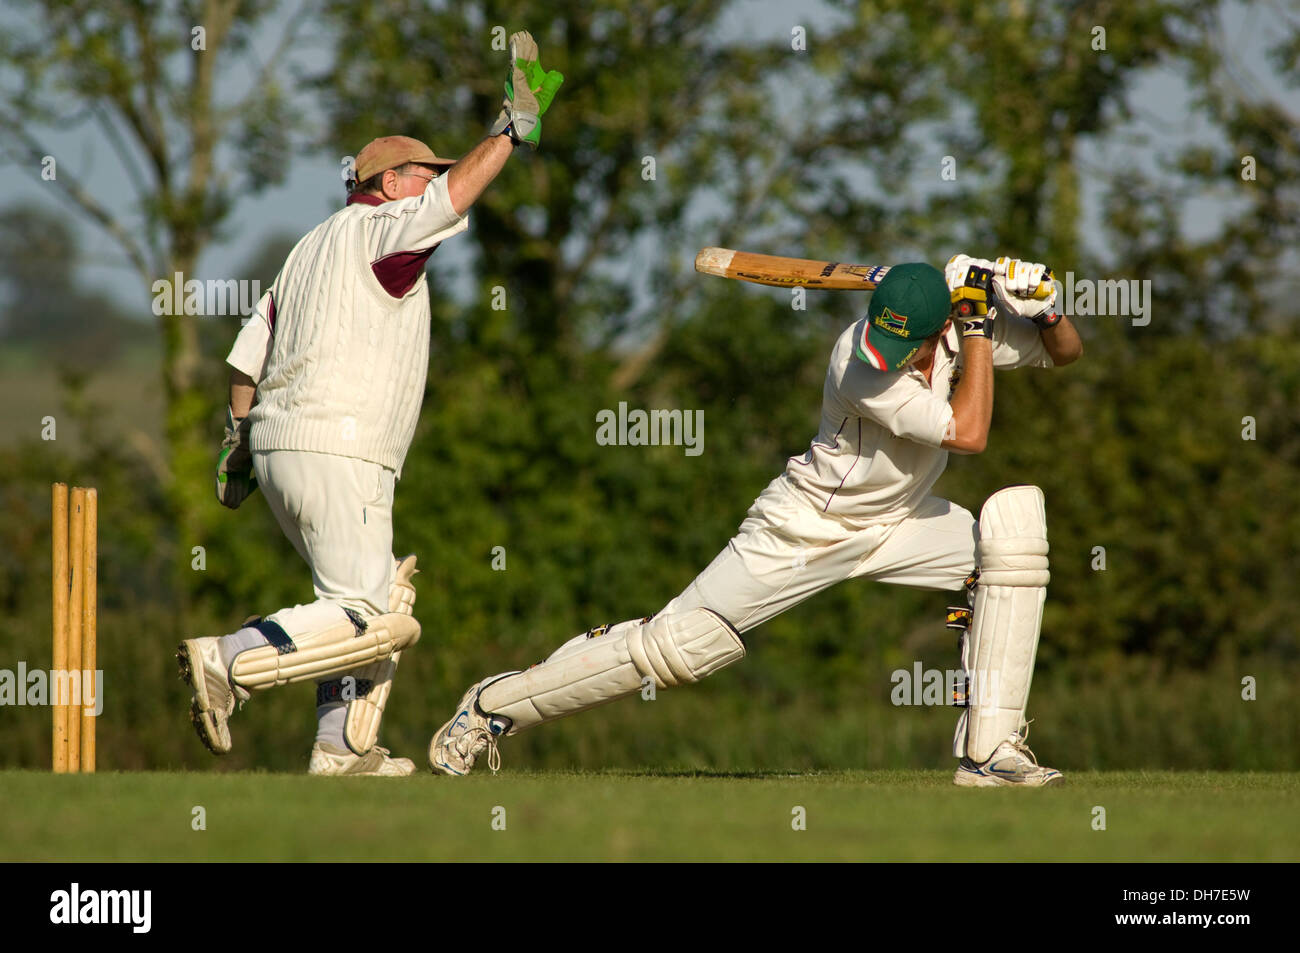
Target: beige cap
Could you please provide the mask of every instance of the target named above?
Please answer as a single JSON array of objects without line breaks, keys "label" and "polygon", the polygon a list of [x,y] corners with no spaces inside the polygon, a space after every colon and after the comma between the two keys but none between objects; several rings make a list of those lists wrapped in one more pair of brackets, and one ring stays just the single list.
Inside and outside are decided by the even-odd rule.
[{"label": "beige cap", "polygon": [[362,182],[377,174],[412,162],[442,167],[449,167],[455,164],[455,160],[439,158],[425,143],[407,136],[386,136],[371,141],[357,155],[354,167],[357,181]]}]

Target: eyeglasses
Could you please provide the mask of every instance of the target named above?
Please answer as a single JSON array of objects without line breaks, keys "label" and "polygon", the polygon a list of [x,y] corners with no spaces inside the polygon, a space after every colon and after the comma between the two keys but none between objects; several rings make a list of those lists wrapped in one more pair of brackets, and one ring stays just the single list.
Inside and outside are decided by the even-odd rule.
[{"label": "eyeglasses", "polygon": [[427,183],[437,178],[439,174],[435,171],[429,170],[431,174],[427,177],[415,172],[411,172],[397,171],[396,174],[401,175],[405,175],[424,179]]}]

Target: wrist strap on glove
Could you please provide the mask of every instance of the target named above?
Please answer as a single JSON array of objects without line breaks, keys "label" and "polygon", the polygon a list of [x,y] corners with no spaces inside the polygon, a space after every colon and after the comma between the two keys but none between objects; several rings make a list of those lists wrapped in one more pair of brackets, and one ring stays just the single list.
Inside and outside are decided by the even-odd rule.
[{"label": "wrist strap on glove", "polygon": [[962,283],[951,292],[953,318],[960,323],[962,337],[981,336],[990,340],[993,335],[993,319],[996,314],[996,308],[991,313],[988,302],[993,272],[988,268],[971,265]]}]

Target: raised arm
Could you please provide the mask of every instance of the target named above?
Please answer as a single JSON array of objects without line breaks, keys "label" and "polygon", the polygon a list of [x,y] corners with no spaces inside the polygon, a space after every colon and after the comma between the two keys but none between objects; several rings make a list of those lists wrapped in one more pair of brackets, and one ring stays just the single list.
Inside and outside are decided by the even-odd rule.
[{"label": "raised arm", "polygon": [[1035,323],[1038,327],[1044,346],[1056,367],[1063,366],[1079,359],[1083,352],[1083,345],[1077,330],[1067,316],[1054,312],[1049,316]]},{"label": "raised arm", "polygon": [[509,42],[510,61],[502,109],[486,138],[451,169],[448,186],[451,202],[458,215],[463,215],[500,171],[516,145],[525,145],[536,150],[540,139],[541,120],[565,78],[557,71],[546,71],[541,67],[539,48],[530,33],[521,30],[511,36]]},{"label": "raised arm", "polygon": [[1083,351],[1082,341],[1069,318],[1057,311],[1055,292],[1047,299],[1036,299],[1031,295],[1043,279],[1052,275],[1044,264],[1000,257],[995,265],[994,290],[1002,308],[1007,312],[1031,320],[1038,329],[1044,347],[1056,367],[1071,363],[1079,358]]},{"label": "raised arm", "polygon": [[514,149],[514,141],[505,133],[485,138],[452,167],[448,175],[448,191],[450,200],[456,215],[463,216],[476,201],[504,167]]},{"label": "raised arm", "polygon": [[994,392],[993,378],[992,346],[990,340],[982,336],[963,334],[961,341],[963,365],[962,374],[950,403],[953,415],[950,430],[951,436],[943,441],[942,448],[961,454],[978,454],[985,450],[991,424]]},{"label": "raised arm", "polygon": [[950,402],[953,414],[949,433],[941,445],[944,449],[963,454],[981,454],[986,447],[992,417],[993,401],[993,329],[998,310],[990,307],[992,270],[985,261],[956,256],[949,263],[945,276],[952,294],[953,318],[961,333],[962,374]]}]

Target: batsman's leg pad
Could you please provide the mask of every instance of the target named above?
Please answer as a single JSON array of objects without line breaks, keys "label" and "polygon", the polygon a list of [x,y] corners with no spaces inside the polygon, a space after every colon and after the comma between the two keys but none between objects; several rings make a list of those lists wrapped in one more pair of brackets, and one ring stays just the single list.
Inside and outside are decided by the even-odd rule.
[{"label": "batsman's leg pad", "polygon": [[708,609],[694,608],[597,628],[564,644],[545,661],[523,672],[493,681],[482,690],[477,701],[482,712],[511,720],[510,735],[532,726],[601,705],[640,691],[644,678],[651,678],[658,689],[695,682],[744,657],[745,647],[737,631],[720,616]]},{"label": "batsman's leg pad", "polygon": [[963,663],[969,674],[968,707],[962,714],[954,741],[954,753],[983,764],[999,744],[1022,730],[1038,643],[1049,575],[1044,495],[1037,486],[1013,486],[998,491],[986,501],[980,516],[977,556],[979,574],[969,638],[963,646]]},{"label": "batsman's leg pad", "polygon": [[344,674],[361,666],[390,659],[396,653],[418,641],[421,629],[413,616],[402,613],[388,613],[365,620],[355,613],[348,613],[348,618],[344,621],[290,638],[281,627],[269,619],[262,619],[256,626],[271,644],[239,652],[230,666],[231,681],[238,686],[252,690]]}]

